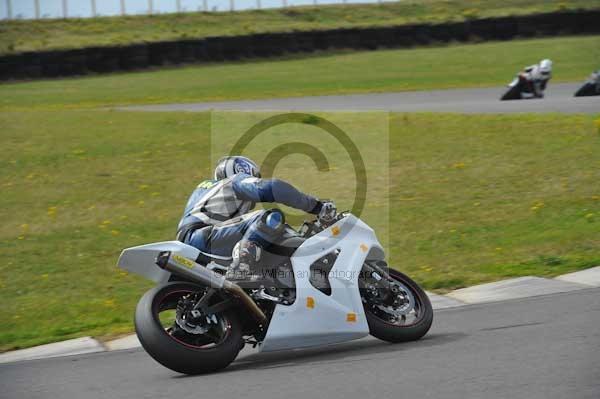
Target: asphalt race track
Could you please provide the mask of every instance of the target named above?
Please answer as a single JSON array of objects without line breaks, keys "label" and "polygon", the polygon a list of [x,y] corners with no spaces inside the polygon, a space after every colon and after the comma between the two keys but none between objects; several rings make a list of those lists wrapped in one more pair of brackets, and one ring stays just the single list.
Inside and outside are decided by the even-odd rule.
[{"label": "asphalt race track", "polygon": [[408,92],[331,96],[285,98],[277,99],[200,103],[137,106],[125,107],[120,109],[151,111],[195,111],[220,110],[260,111],[274,110],[323,111],[345,110],[354,111],[367,111],[380,110],[400,112],[448,112],[471,113],[536,113],[545,112],[580,113],[600,113],[600,96],[573,98],[573,94],[583,82],[554,84],[550,83],[543,99],[511,101],[498,100],[505,91],[506,87]]},{"label": "asphalt race track", "polygon": [[56,398],[64,399],[121,398],[199,398],[222,399],[245,398],[253,399],[360,398],[508,398],[549,399],[553,398],[600,399],[600,289],[591,288],[573,292],[436,311],[433,329],[419,342],[392,345],[372,338],[316,349],[265,354],[247,350],[224,372],[201,376],[183,376],[161,367],[140,349],[24,362],[0,365],[0,397],[5,399]]}]

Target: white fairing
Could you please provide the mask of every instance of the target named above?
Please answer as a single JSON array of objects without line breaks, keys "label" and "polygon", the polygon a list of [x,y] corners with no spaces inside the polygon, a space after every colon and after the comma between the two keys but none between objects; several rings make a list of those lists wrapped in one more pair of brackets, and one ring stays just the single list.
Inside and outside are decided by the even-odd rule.
[{"label": "white fairing", "polygon": [[178,241],[167,241],[163,242],[155,243],[128,248],[122,251],[118,261],[118,266],[128,271],[145,277],[157,283],[163,283],[168,281],[171,273],[158,267],[155,262],[157,256],[160,252],[169,251],[189,259],[196,260],[200,252],[199,250],[191,246]]},{"label": "white fairing", "polygon": [[[294,254],[291,259],[297,288],[295,301],[291,306],[277,305],[260,350],[271,351],[336,343],[360,338],[368,335],[369,331],[358,286],[358,277],[366,258],[383,259],[383,250],[373,230],[353,215],[349,215],[336,224],[305,241]],[[337,249],[341,251],[328,276],[332,290],[331,297],[316,289],[309,281],[310,266],[318,259]]]}]

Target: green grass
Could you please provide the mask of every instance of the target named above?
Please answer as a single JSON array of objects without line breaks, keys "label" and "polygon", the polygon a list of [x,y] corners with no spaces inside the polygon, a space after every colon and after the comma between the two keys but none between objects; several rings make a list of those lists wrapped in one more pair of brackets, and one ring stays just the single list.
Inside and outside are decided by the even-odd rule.
[{"label": "green grass", "polygon": [[518,15],[576,9],[594,9],[600,7],[600,0],[507,0],[500,2],[493,0],[408,0],[403,2],[372,5],[333,5],[313,7],[298,7],[286,9],[275,9],[229,13],[194,13],[84,19],[25,21],[0,21],[0,54],[49,49],[58,49],[127,44],[135,42],[146,42],[227,35],[241,35],[261,32],[279,32],[350,27],[385,26],[427,22],[432,23],[495,16]]},{"label": "green grass", "polygon": [[[149,242],[172,239],[186,197],[199,180],[210,174],[209,149],[210,114],[203,113],[152,113],[111,111],[110,106],[118,104],[314,94],[413,88],[493,85],[505,82],[519,67],[547,54],[556,61],[556,80],[580,79],[598,64],[597,37],[585,37],[325,56],[299,61],[261,62],[79,79],[0,85],[0,136],[0,255],[5,260],[0,266],[0,351],[86,335],[105,336],[131,331],[134,304],[150,283],[116,269],[115,263],[121,248]],[[388,169],[382,156],[369,169],[371,183],[377,170],[390,170],[389,198],[380,184],[369,185],[369,207],[363,217],[385,237],[393,266],[408,273],[427,288],[440,291],[508,277],[526,275],[551,276],[600,264],[600,128],[599,115],[511,115],[391,114]],[[299,156],[286,158],[277,173],[309,192],[336,199],[341,207],[349,206],[350,192],[344,181],[349,169],[335,165],[336,180],[322,178]],[[379,115],[345,114],[345,123],[364,152],[373,153]],[[248,115],[235,115],[220,138],[227,142]],[[279,129],[279,139],[300,135],[295,129]],[[321,149],[332,149],[325,141],[317,140]],[[334,151],[332,158],[336,163],[344,158]],[[381,209],[389,201],[389,219]],[[266,154],[251,148],[258,160]]]},{"label": "green grass", "polygon": [[[131,331],[132,313],[137,300],[150,283],[120,271],[114,266],[121,248],[171,238],[187,196],[200,179],[209,175],[208,149],[209,114],[53,110],[2,112],[0,196],[0,255],[5,260],[0,267],[1,323],[0,348],[4,350],[85,335],[103,335]],[[436,114],[398,114],[392,115],[390,147],[390,196],[389,245],[392,265],[408,273],[429,289],[445,290],[512,276],[533,275],[550,276],[600,264],[600,134],[591,116],[467,116]],[[277,172],[310,193],[336,198],[342,207],[349,206],[349,195],[306,168],[298,168],[298,159],[286,160]],[[384,234],[389,221],[378,209],[377,201],[371,200],[365,219]],[[368,119],[348,113],[348,122],[368,133]],[[342,183],[349,174],[342,168],[336,172]],[[364,136],[361,148],[374,137]],[[282,138],[294,132],[281,129]]]},{"label": "green grass", "polygon": [[416,90],[459,87],[474,87],[506,84],[519,69],[545,58],[551,58],[555,64],[553,81],[582,81],[591,71],[600,67],[600,36],[585,36],[465,45],[442,47],[335,54],[302,59],[196,66],[177,69],[93,77],[0,85],[0,108],[29,108],[33,106],[56,107],[73,107],[155,103],[188,102],[214,100],[388,91]]}]

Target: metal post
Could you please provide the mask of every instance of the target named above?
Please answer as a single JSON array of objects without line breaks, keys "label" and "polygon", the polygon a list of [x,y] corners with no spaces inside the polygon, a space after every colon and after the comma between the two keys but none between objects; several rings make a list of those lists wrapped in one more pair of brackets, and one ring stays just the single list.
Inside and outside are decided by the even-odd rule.
[{"label": "metal post", "polygon": [[39,19],[40,17],[40,5],[39,0],[34,0],[35,12],[35,19]]},{"label": "metal post", "polygon": [[67,0],[63,0],[62,2],[63,16],[65,19],[68,18],[68,2]]},{"label": "metal post", "polygon": [[181,13],[181,0],[176,0],[176,7],[177,13]]},{"label": "metal post", "polygon": [[261,4],[261,0],[256,0],[256,5],[257,9],[261,9],[262,5]]},{"label": "metal post", "polygon": [[96,4],[96,0],[91,0],[91,7],[92,17],[97,17],[97,11]]},{"label": "metal post", "polygon": [[121,14],[123,17],[126,13],[126,7],[125,0],[120,0],[120,6]]},{"label": "metal post", "polygon": [[153,0],[148,0],[148,14],[151,15],[153,14]]},{"label": "metal post", "polygon": [[230,11],[234,11],[235,9],[235,0],[230,0]]},{"label": "metal post", "polygon": [[7,8],[7,19],[12,19],[12,7],[11,0],[6,0]]}]

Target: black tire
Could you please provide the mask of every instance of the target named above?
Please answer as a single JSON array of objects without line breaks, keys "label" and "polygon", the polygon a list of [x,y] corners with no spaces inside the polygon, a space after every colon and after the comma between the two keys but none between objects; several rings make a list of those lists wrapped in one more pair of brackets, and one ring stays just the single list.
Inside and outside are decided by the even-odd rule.
[{"label": "black tire", "polygon": [[575,97],[590,96],[599,95],[597,94],[595,89],[595,85],[588,83],[586,83],[580,87],[576,92],[574,95]]},{"label": "black tire", "polygon": [[501,97],[501,101],[522,99],[521,92],[521,85],[520,83],[512,87]]},{"label": "black tire", "polygon": [[396,325],[384,320],[370,310],[369,306],[365,303],[365,314],[369,326],[370,334],[379,339],[393,343],[397,343],[417,340],[423,337],[429,330],[433,321],[433,311],[431,303],[425,292],[412,279],[400,272],[390,268],[388,272],[392,278],[400,282],[410,289],[415,299],[420,305],[421,311],[423,312],[415,323],[410,325]]},{"label": "black tire", "polygon": [[194,284],[183,282],[171,282],[164,285],[157,286],[148,291],[139,301],[135,313],[135,325],[136,333],[143,347],[151,357],[164,366],[174,371],[185,374],[198,374],[212,372],[225,368],[234,360],[243,346],[242,325],[234,311],[228,310],[219,315],[228,326],[224,335],[223,341],[211,347],[199,347],[187,344],[170,335],[164,328],[158,319],[158,308],[163,300],[169,296],[175,296],[182,292],[197,292],[205,288]]}]

